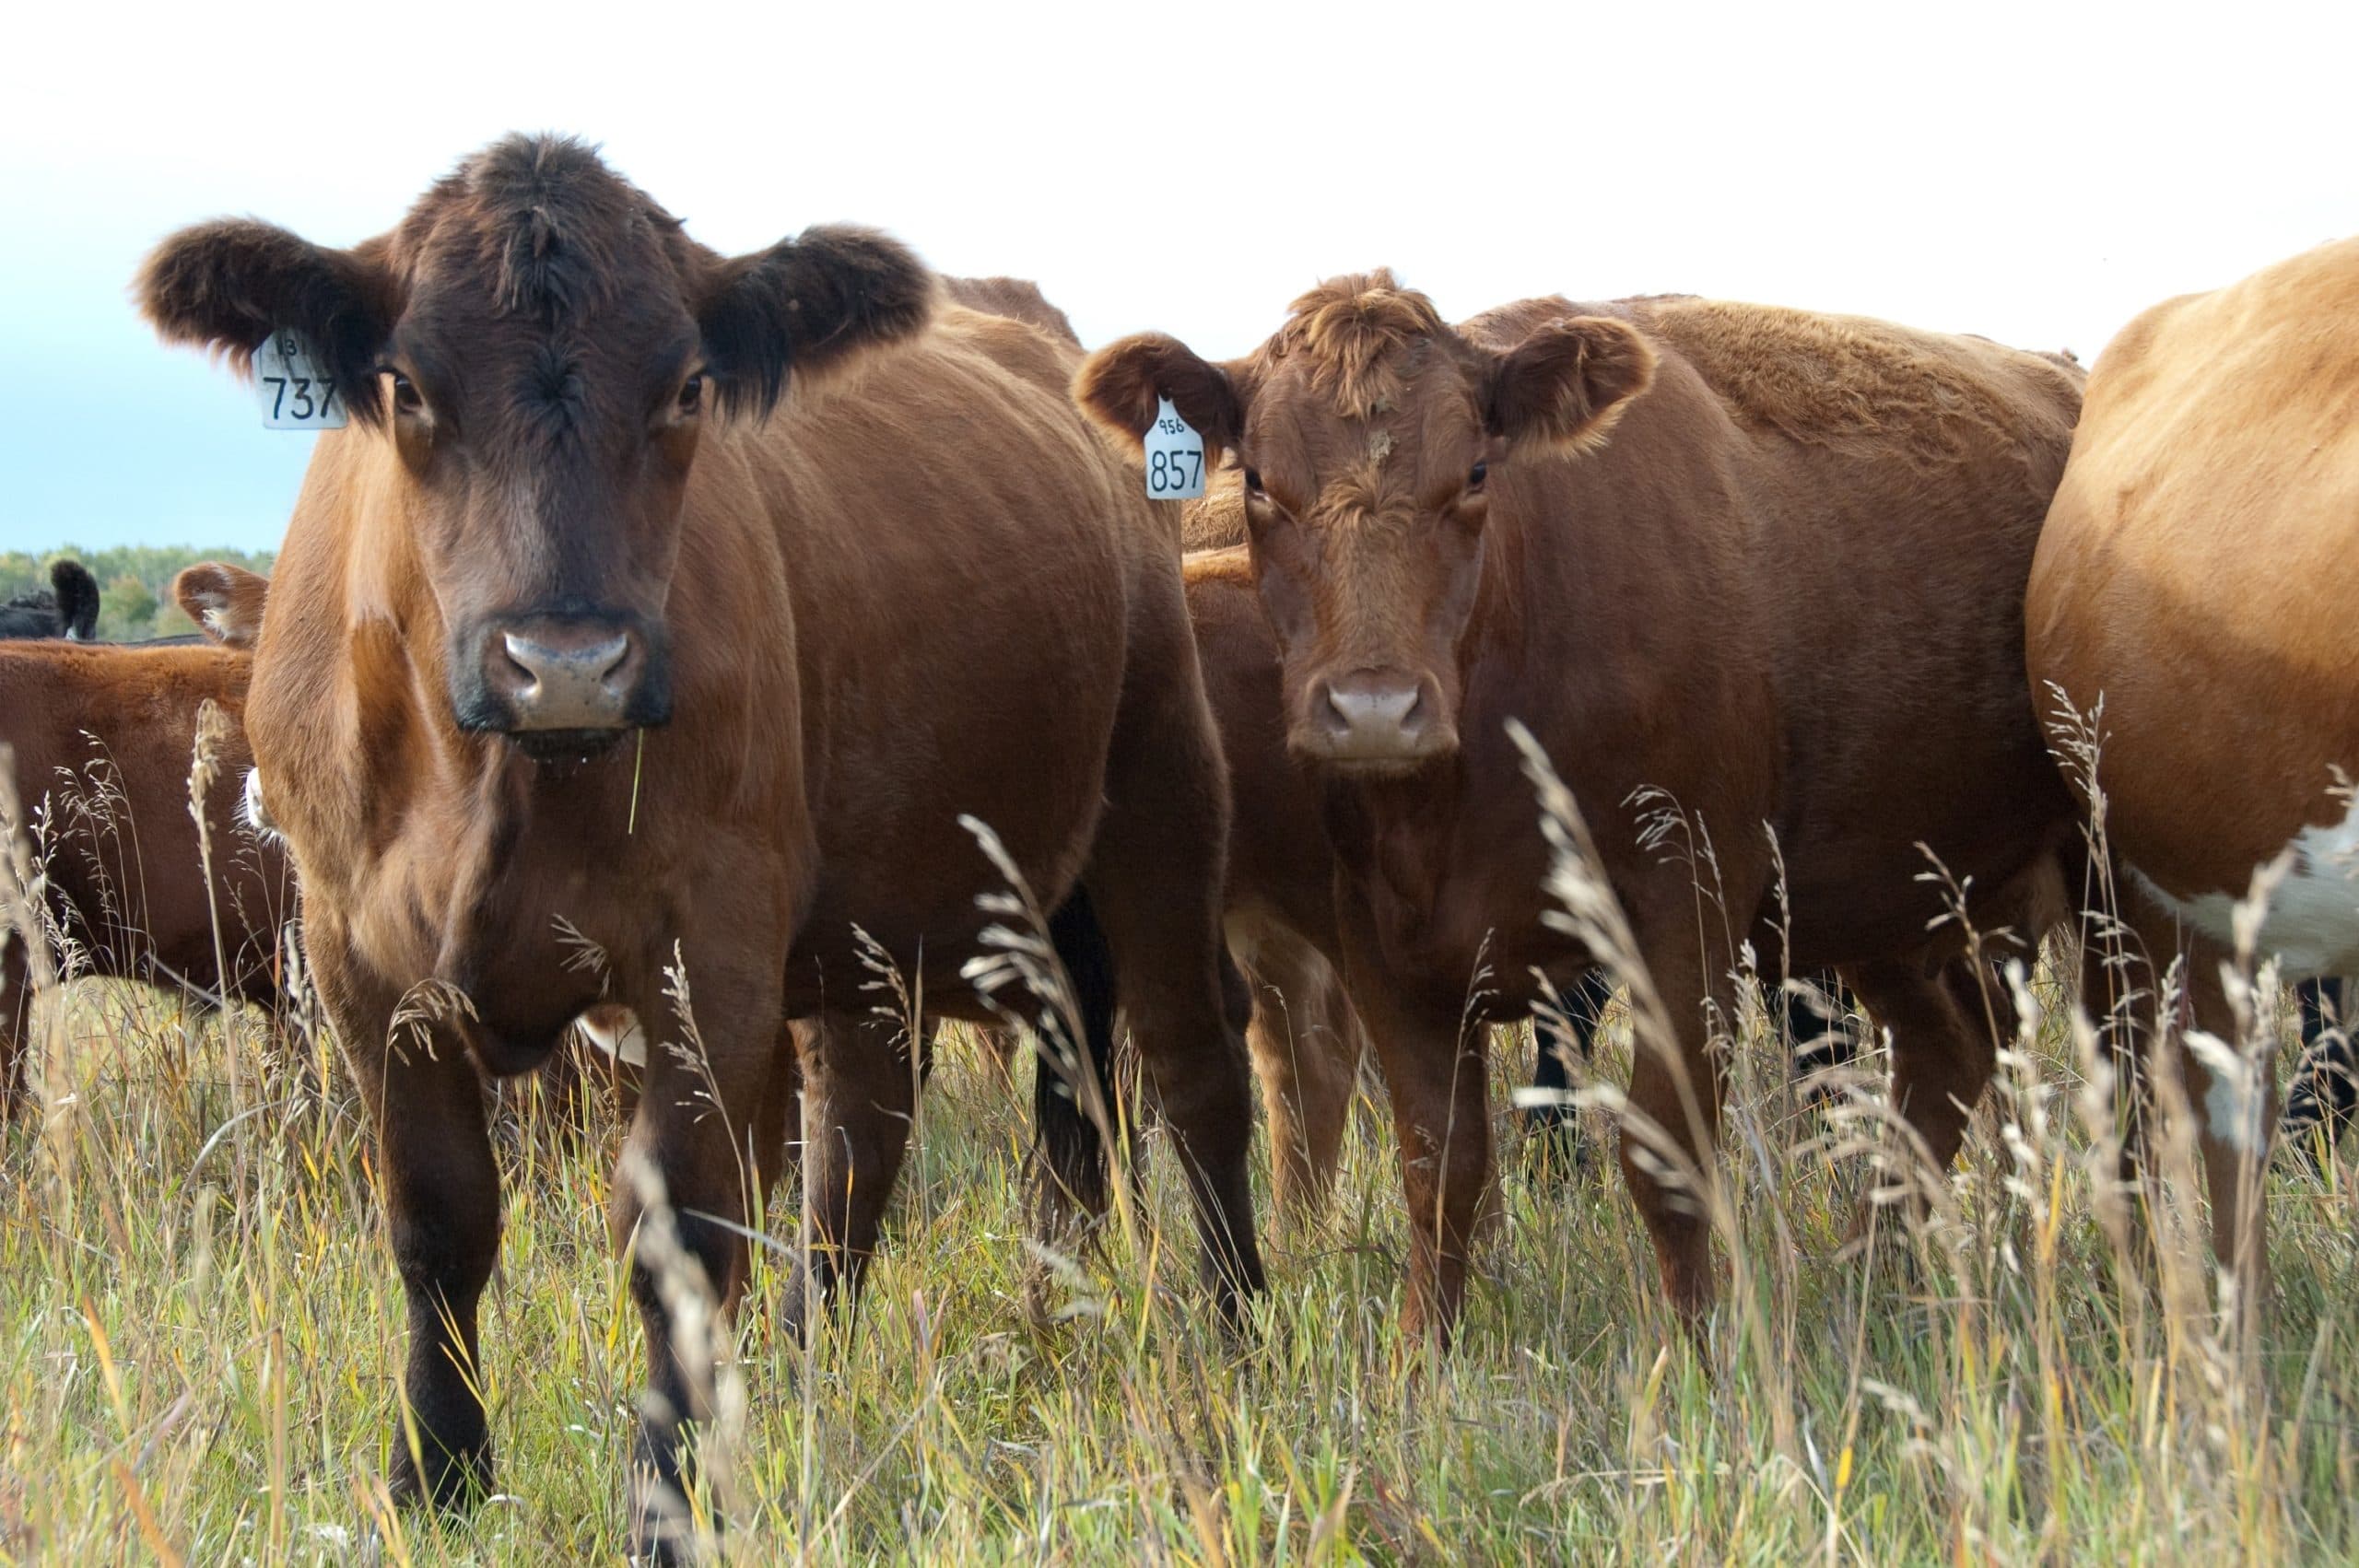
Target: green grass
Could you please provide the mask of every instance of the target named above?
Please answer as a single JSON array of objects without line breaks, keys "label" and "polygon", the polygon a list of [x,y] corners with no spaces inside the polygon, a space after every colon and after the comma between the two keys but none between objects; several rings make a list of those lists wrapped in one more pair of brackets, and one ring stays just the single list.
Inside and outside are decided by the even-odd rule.
[{"label": "green grass", "polygon": [[[1134,1222],[1054,1285],[1065,1321],[1037,1333],[1024,1313],[1022,1104],[980,1051],[946,1051],[861,1312],[801,1349],[769,1327],[784,1272],[774,1256],[757,1263],[707,1463],[734,1520],[726,1549],[736,1561],[1115,1562],[2347,1561],[2359,1553],[2359,1211],[2349,1166],[2273,1177],[2277,1309],[2252,1404],[2191,1300],[2209,1267],[2166,1246],[2155,1290],[2124,1274],[2098,1222],[2060,1025],[2005,1077],[1952,1185],[1955,1209],[1862,1261],[1836,1256],[1869,1174],[1860,1123],[1798,1107],[1756,1021],[1737,1047],[1738,1091],[1725,1147],[1737,1253],[1708,1350],[1692,1349],[1657,1306],[1652,1256],[1610,1160],[1567,1177],[1532,1171],[1502,1109],[1503,1200],[1458,1350],[1438,1359],[1395,1332],[1405,1228],[1384,1117],[1363,1103],[1332,1212],[1276,1235],[1270,1295],[1237,1340],[1208,1324],[1168,1150],[1149,1137],[1149,1187]],[[381,1487],[402,1344],[401,1301],[370,1188],[370,1142],[347,1089],[311,1096],[288,1069],[261,1070],[252,1016],[194,1032],[153,992],[91,985],[72,992],[43,1108],[8,1134],[0,1161],[0,1556],[27,1561],[560,1562],[622,1558],[621,1479],[640,1367],[639,1328],[605,1241],[603,1207],[616,1129],[569,1146],[527,1102],[507,1127],[506,1246],[484,1319],[499,1497],[463,1522],[392,1512]],[[2182,1180],[2161,1199],[2173,1224],[2195,1220]],[[1597,1063],[1602,1082],[1625,1081],[1625,1037]]]}]

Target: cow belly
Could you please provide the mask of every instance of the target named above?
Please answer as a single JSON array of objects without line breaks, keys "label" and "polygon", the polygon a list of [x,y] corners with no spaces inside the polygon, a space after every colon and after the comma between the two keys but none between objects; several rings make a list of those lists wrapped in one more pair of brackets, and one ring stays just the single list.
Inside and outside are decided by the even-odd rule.
[{"label": "cow belly", "polygon": [[[2302,828],[2284,847],[2285,872],[2271,893],[2256,947],[2259,955],[2275,955],[2289,974],[2302,976],[2349,974],[2359,968],[2359,881],[2354,881],[2354,866],[2359,866],[2359,804],[2355,804],[2338,822]],[[2248,889],[2209,890],[2184,896],[2170,893],[2133,861],[2124,862],[2130,880],[2146,898],[2232,951],[2236,943],[2235,908]]]}]

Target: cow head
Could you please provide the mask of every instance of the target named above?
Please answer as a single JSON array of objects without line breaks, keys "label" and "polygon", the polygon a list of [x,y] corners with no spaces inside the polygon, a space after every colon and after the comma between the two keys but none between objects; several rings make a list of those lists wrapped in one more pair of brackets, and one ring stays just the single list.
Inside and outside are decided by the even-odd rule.
[{"label": "cow head", "polygon": [[922,327],[932,308],[932,276],[905,248],[868,230],[819,228],[756,253],[727,259],[686,238],[679,222],[572,139],[511,137],[476,155],[428,192],[395,230],[346,250],[327,249],[256,220],[217,220],[172,235],[149,257],[137,286],[145,313],[167,340],[207,345],[242,371],[273,329],[294,327],[311,340],[356,427],[324,439],[382,442],[388,458],[370,469],[369,505],[408,536],[440,614],[453,717],[463,729],[508,734],[536,755],[575,755],[670,716],[665,609],[679,545],[683,497],[702,432],[715,420],[768,414],[792,373],[815,370]]},{"label": "cow head", "polygon": [[1595,444],[1651,378],[1655,354],[1636,330],[1619,321],[1566,313],[1504,349],[1473,343],[1444,324],[1428,300],[1381,272],[1335,279],[1297,300],[1282,331],[1246,359],[1213,365],[1171,338],[1150,333],[1120,341],[1092,356],[1076,380],[1076,397],[1103,423],[1139,438],[1166,396],[1211,445],[1234,451],[1241,471],[1250,544],[1261,595],[1282,650],[1289,745],[1298,755],[1356,773],[1407,773],[1456,752],[1461,682],[1460,646],[1473,609],[1495,470],[1532,451]]}]

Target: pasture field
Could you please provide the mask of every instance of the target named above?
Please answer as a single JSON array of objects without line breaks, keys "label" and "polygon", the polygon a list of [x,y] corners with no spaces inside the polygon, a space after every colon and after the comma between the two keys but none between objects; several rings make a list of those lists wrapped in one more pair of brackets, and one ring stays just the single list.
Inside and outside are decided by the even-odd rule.
[{"label": "pasture field", "polygon": [[[1869,1171],[1872,1117],[1805,1106],[1783,1076],[1783,1047],[1755,1012],[1737,1021],[1728,1163],[1735,1260],[1708,1351],[1691,1350],[1655,1302],[1654,1264],[1609,1159],[1564,1172],[1532,1163],[1504,1105],[1530,1042],[1496,1068],[1504,1176],[1499,1214],[1458,1351],[1437,1359],[1394,1329],[1405,1225],[1384,1115],[1364,1099],[1332,1212],[1273,1235],[1273,1291],[1241,1340],[1205,1321],[1173,1164],[1150,1130],[1144,1192],[1120,1208],[1096,1256],[1046,1266],[1058,1322],[1037,1329],[1025,1311],[1024,1101],[987,1054],[954,1038],[938,1065],[887,1239],[856,1322],[835,1321],[806,1352],[768,1327],[785,1274],[775,1255],[759,1258],[705,1453],[732,1562],[1173,1562],[2351,1561],[2359,1539],[2359,1193],[2347,1163],[2314,1172],[2282,1160],[2272,1186],[2279,1305],[2259,1405],[2244,1402],[2210,1327],[2189,1181],[2166,1181],[2152,1287],[2129,1283],[2100,1219],[2078,1054],[2055,1019],[2008,1066],[1946,1196],[1866,1263],[1836,1257]],[[53,1015],[45,1101],[8,1134],[0,1162],[0,1558],[29,1562],[555,1563],[622,1559],[624,1444],[640,1368],[639,1330],[602,1217],[617,1124],[598,1113],[585,1140],[560,1136],[536,1086],[505,1091],[506,1246],[484,1319],[499,1495],[463,1523],[393,1511],[381,1483],[404,1328],[358,1100],[339,1074],[315,1093],[290,1061],[264,1062],[257,1014],[193,1024],[156,992],[84,984]],[[1623,1082],[1630,1036],[1618,1012],[1596,1077]],[[791,1194],[762,1228],[792,1238]]]}]

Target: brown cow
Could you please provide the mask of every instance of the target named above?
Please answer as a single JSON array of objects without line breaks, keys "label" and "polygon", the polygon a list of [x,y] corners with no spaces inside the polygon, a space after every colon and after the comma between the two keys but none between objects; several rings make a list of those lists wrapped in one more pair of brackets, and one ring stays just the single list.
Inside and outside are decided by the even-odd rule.
[{"label": "brown cow", "polygon": [[[1256,583],[1280,647],[1287,745],[1312,768],[1335,855],[1344,971],[1392,1094],[1413,1224],[1406,1322],[1448,1336],[1461,1303],[1468,1243],[1489,1157],[1482,1032],[1466,1024],[1527,1010],[1536,970],[1567,986],[1591,956],[1542,924],[1546,852],[1508,720],[1522,720],[1572,784],[1669,1015],[1674,1045],[1640,1053],[1630,1098],[1711,1182],[1720,1080],[1708,1059],[1705,1002],[1729,1007],[1740,942],[1798,972],[1837,964],[1895,1035],[1895,1097],[1938,1162],[1950,1159],[1989,1071],[1991,1041],[1965,1017],[1926,931],[1943,897],[1921,878],[1927,845],[1967,887],[1985,929],[2014,907],[2071,827],[2071,802],[2022,701],[2021,588],[2079,404],[2075,377],[2031,354],[1859,320],[1702,300],[1523,301],[1455,328],[1382,273],[1334,280],[1297,300],[1283,331],[1247,358],[1215,366],[1159,334],[1120,341],[1088,361],[1075,392],[1109,427],[1136,439],[1167,395],[1213,448],[1234,450],[1244,471]],[[1623,1160],[1676,1308],[1693,1323],[1713,1298],[1708,1224],[1676,1176],[1641,1164],[1625,1137]],[[1767,825],[1785,857],[1792,942],[1780,954]]]},{"label": "brown cow", "polygon": [[[2183,954],[2195,1022],[2223,1040],[2240,1036],[2221,980],[2221,957],[2235,942],[2233,907],[2253,887],[2257,867],[2284,860],[2256,947],[2294,977],[2359,972],[2359,896],[2349,868],[2359,830],[2349,781],[2359,775],[2359,630],[2341,601],[2359,485],[2359,433],[2351,415],[2359,383],[2359,240],[2341,240],[2281,263],[2230,287],[2159,304],[2125,328],[2101,354],[2089,381],[2086,409],[2029,577],[2025,636],[2036,703],[2068,744],[2081,720],[2058,714],[2058,695],[2078,715],[2095,713],[2106,841],[2123,867],[2117,896],[2158,967]],[[2266,1293],[2263,1164],[2275,1086],[2271,1063],[2250,1059],[2217,1074],[2189,1052],[2181,1062],[2189,1098],[2200,1107],[2215,1246],[2256,1313]]]},{"label": "brown cow", "polygon": [[[259,579],[236,568],[206,565],[187,568],[174,585],[180,603],[230,647],[102,645],[56,641],[0,644],[0,744],[12,748],[16,780],[28,830],[43,876],[44,931],[0,933],[0,1103],[13,1115],[24,1086],[23,1049],[29,1003],[27,941],[64,940],[80,974],[188,989],[205,1000],[243,1000],[272,1008],[279,1001],[283,928],[294,911],[292,877],[276,845],[240,827],[241,800],[249,755],[238,721],[244,706],[251,659],[239,646],[251,633],[240,614],[259,607]],[[225,720],[216,738],[202,846],[191,808],[191,779],[201,706],[210,700]]]},{"label": "brown cow", "polygon": [[972,278],[945,275],[940,279],[945,295],[950,301],[969,310],[1027,322],[1077,349],[1083,345],[1064,312],[1046,298],[1038,286],[1030,280],[1003,276]]},{"label": "brown cow", "polygon": [[[578,142],[512,137],[465,161],[387,235],[336,252],[252,220],[205,224],[166,240],[141,279],[144,308],[168,339],[210,346],[241,364],[273,329],[305,333],[355,421],[320,439],[278,561],[247,718],[272,810],[302,872],[311,968],[371,1107],[412,1336],[405,1388],[418,1438],[394,1460],[401,1491],[456,1503],[488,1477],[488,1437],[475,1381],[477,1303],[497,1255],[500,1195],[474,1074],[529,1070],[603,993],[673,1038],[693,986],[694,1063],[655,1049],[610,1211],[618,1247],[638,1227],[651,1168],[687,1255],[728,1303],[745,1279],[744,1194],[783,1140],[782,1019],[825,1018],[804,1094],[805,1183],[816,1246],[798,1271],[791,1323],[832,1283],[855,1283],[903,1153],[913,1084],[894,1025],[875,1017],[861,931],[944,1013],[982,1012],[968,972],[997,876],[958,816],[987,821],[1044,904],[1086,886],[1119,963],[1121,996],[1184,1161],[1220,1305],[1262,1284],[1246,1177],[1251,1087],[1220,996],[1218,882],[1227,798],[1180,591],[1177,527],[1064,397],[1078,353],[1025,323],[936,306],[934,278],[902,247],[866,230],[826,228],[734,260],[713,253]],[[675,1555],[681,1421],[707,1408],[643,1242],[633,1272],[653,1385],[636,1445],[633,1535],[649,1552]]]}]

